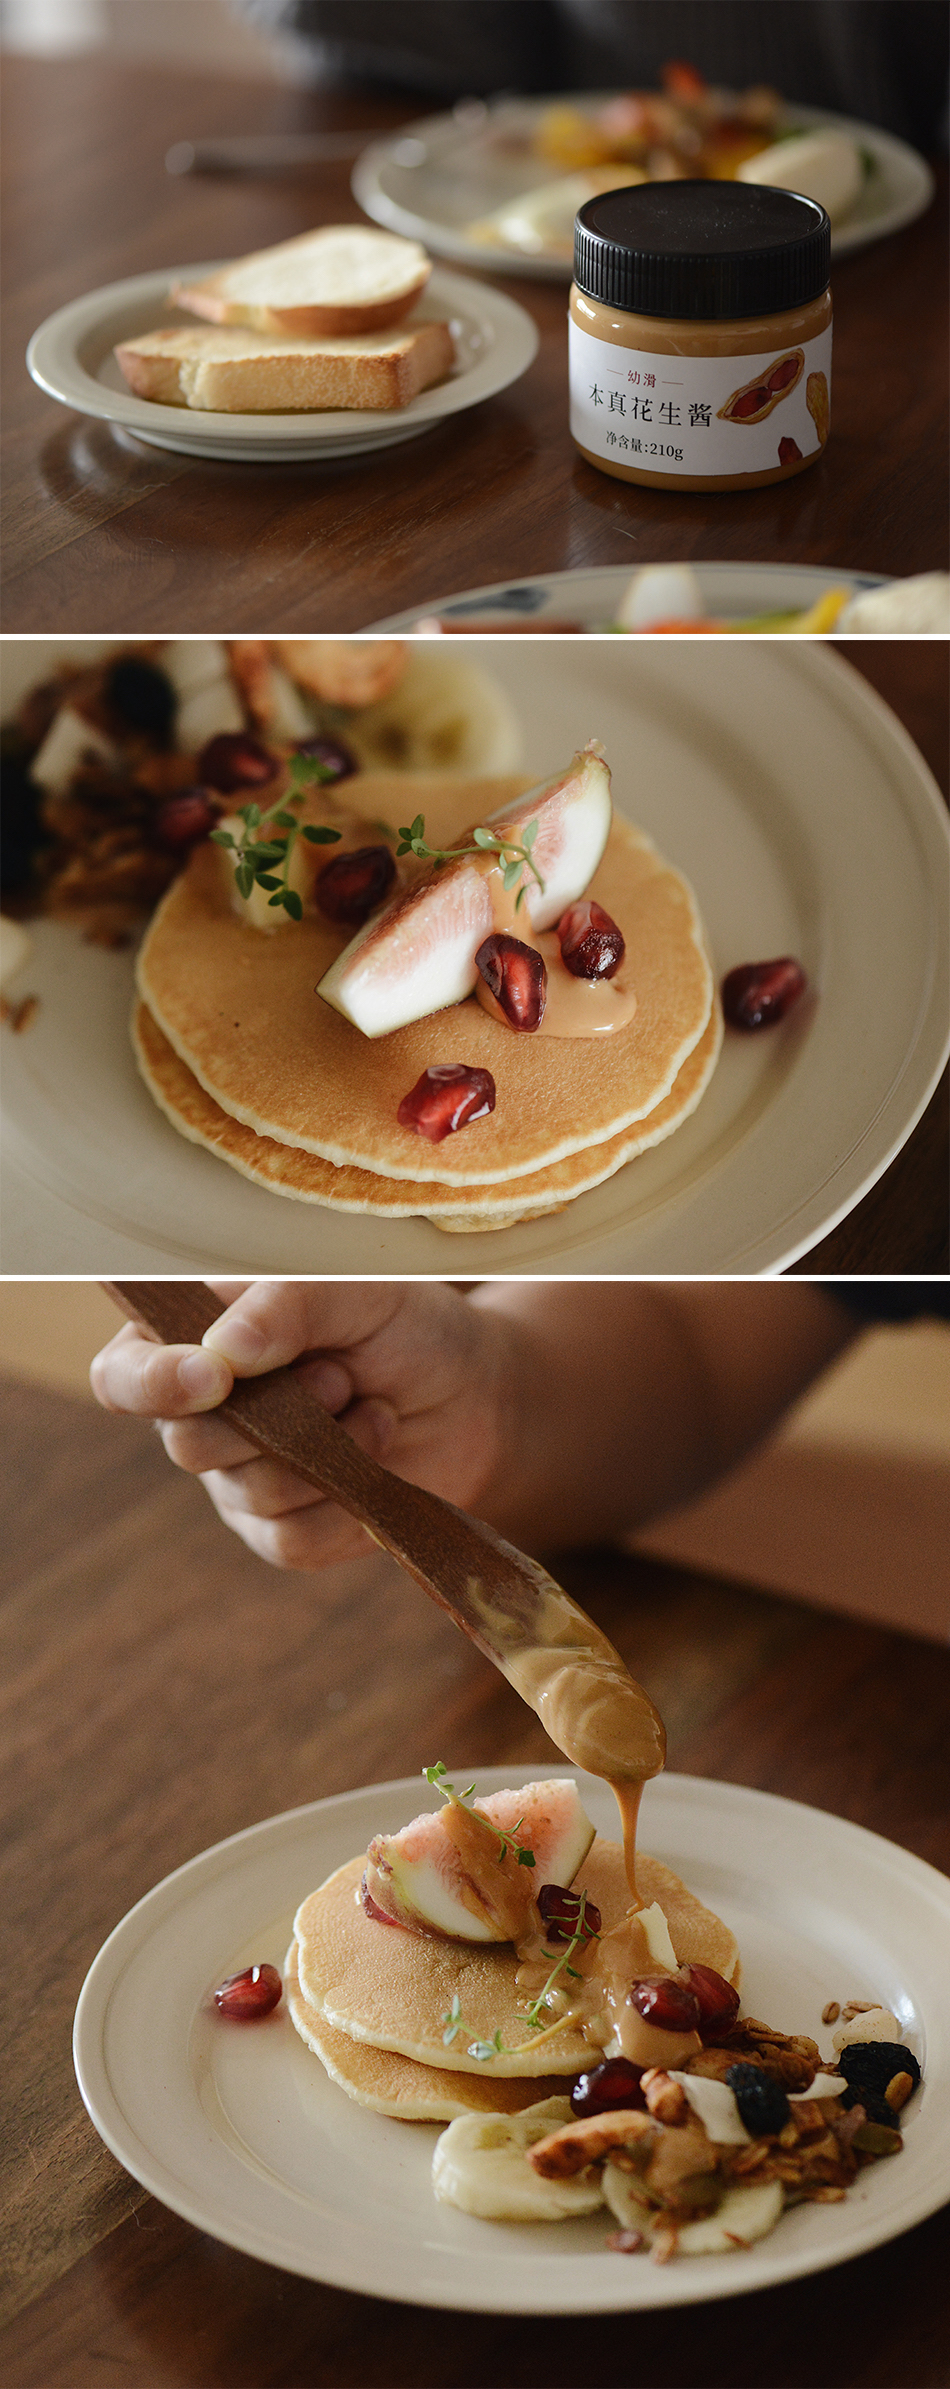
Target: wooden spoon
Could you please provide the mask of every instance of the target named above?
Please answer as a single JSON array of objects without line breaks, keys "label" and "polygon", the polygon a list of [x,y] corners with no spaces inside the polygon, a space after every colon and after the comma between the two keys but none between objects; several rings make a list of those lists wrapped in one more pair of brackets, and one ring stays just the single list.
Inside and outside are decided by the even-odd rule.
[{"label": "wooden spoon", "polygon": [[[399,1478],[362,1451],[291,1366],[235,1382],[231,1394],[216,1408],[259,1450],[290,1468],[349,1512],[455,1621],[538,1712],[551,1738],[573,1762],[609,1778],[640,1782],[663,1766],[665,1742],[662,1720],[609,1641],[544,1568],[505,1542],[494,1530],[439,1497]],[[108,1281],[107,1289],[127,1315],[169,1343],[197,1344],[225,1307],[201,1281]]]}]

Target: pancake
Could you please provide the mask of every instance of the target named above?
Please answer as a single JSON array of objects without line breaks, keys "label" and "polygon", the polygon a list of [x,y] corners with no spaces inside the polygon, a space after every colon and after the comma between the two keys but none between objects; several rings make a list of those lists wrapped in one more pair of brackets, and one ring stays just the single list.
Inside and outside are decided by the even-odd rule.
[{"label": "pancake", "polygon": [[180,1059],[142,1002],[136,1003],[131,1034],[139,1068],[154,1099],[180,1133],[219,1156],[246,1177],[282,1195],[352,1213],[375,1212],[394,1219],[422,1214],[446,1232],[477,1232],[503,1228],[562,1209],[572,1197],[605,1180],[636,1155],[668,1137],[697,1106],[715,1066],[721,1040],[721,1018],[717,1003],[698,1043],[680,1069],[670,1094],[644,1119],[618,1135],[522,1178],[514,1177],[502,1187],[464,1186],[450,1190],[430,1180],[395,1180],[351,1166],[340,1166],[258,1134],[223,1111]]},{"label": "pancake", "polygon": [[[454,1059],[491,1070],[498,1091],[494,1113],[426,1150],[426,1181],[455,1195],[467,1186],[502,1188],[616,1136],[647,1118],[667,1096],[710,1021],[714,988],[692,893],[645,836],[615,815],[605,854],[588,890],[624,928],[637,1000],[636,1017],[613,1036],[591,1040],[518,1036],[492,1019],[474,998],[371,1041],[313,993],[348,939],[314,912],[268,937],[235,919],[219,849],[202,844],[161,903],[143,943],[138,966],[139,993],[176,1054],[222,1111],[257,1135],[331,1163],[418,1185],[420,1140],[397,1121],[398,1104],[429,1065]],[[441,844],[523,791],[524,781],[423,780],[411,775],[364,775],[347,784],[347,803],[373,824],[423,811],[429,839]],[[328,819],[330,807],[308,797],[307,817]],[[580,1189],[569,1184],[559,1201]]]},{"label": "pancake", "polygon": [[288,2010],[298,2033],[321,2062],[331,2079],[359,2104],[402,2120],[449,2121],[462,2114],[518,2113],[538,2099],[559,2095],[564,2089],[563,2077],[486,2079],[483,2073],[423,2065],[390,2051],[356,2041],[330,2025],[300,1989],[297,1967],[297,1942],[293,1942],[284,1967],[284,1992]]},{"label": "pancake", "polygon": [[[516,1980],[519,1962],[513,1946],[464,1943],[381,1925],[367,1916],[358,1895],[366,1858],[360,1856],[341,1868],[303,1902],[294,1923],[299,1987],[309,2006],[345,2037],[443,2071],[478,2072],[482,2078],[572,2076],[591,2063],[591,2043],[570,2027],[531,2046],[520,2012]],[[677,1961],[707,1964],[731,1981],[739,1975],[738,1949],[732,1933],[658,1860],[638,1855],[638,1881],[645,1904],[658,1900],[665,1913]],[[605,1934],[624,1919],[630,1899],[620,1847],[597,1836],[583,1864],[583,1886],[601,1912]],[[500,2029],[505,2051],[484,2063],[469,2058],[465,2044],[469,2038],[490,2038]],[[443,2041],[444,2019],[457,1995],[468,2031],[447,2049]]]}]

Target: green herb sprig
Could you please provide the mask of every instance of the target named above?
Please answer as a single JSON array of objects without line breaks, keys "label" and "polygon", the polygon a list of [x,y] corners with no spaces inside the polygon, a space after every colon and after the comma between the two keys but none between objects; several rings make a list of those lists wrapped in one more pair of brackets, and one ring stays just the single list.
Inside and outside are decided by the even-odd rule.
[{"label": "green herb sprig", "polygon": [[[475,1811],[481,1821],[496,1837],[499,1843],[498,1864],[509,1853],[515,1856],[520,1866],[533,1869],[536,1864],[535,1854],[516,1839],[517,1831],[524,1818],[519,1818],[511,1832],[502,1829],[480,1811]],[[469,1806],[475,1789],[474,1782],[461,1792],[449,1781],[444,1763],[440,1761],[422,1770],[426,1780],[446,1798],[463,1807]]]},{"label": "green herb sprig", "polygon": [[476,827],[472,833],[474,845],[447,849],[433,848],[426,842],[424,816],[419,813],[411,824],[400,828],[397,858],[410,852],[419,859],[443,862],[479,851],[496,853],[503,863],[503,886],[509,892],[522,876],[515,903],[516,912],[520,908],[526,892],[527,881],[524,875],[529,870],[543,895],[546,886],[533,859],[532,852],[539,826],[536,819],[527,826],[521,843],[503,839],[485,827]]},{"label": "green herb sprig", "polygon": [[541,2029],[543,2020],[541,2013],[551,1991],[563,1972],[572,1982],[582,1979],[581,1971],[570,1964],[571,1957],[581,1945],[586,1946],[600,1937],[586,1922],[587,1894],[581,1890],[576,1932],[561,1954],[546,1950],[545,1956],[555,1958],[555,1963],[539,1994],[524,2013],[526,2025],[531,2031]]},{"label": "green herb sprig", "polygon": [[[295,922],[302,919],[303,905],[299,893],[289,886],[289,866],[299,836],[316,845],[340,842],[341,832],[324,826],[304,825],[289,807],[302,804],[307,782],[331,783],[337,776],[314,756],[297,755],[290,762],[290,777],[299,785],[263,811],[254,801],[237,808],[238,816],[245,825],[245,834],[237,837],[227,830],[211,831],[211,840],[232,852],[235,864],[235,884],[239,895],[246,901],[256,884],[267,892],[269,908],[282,908]],[[279,834],[268,839],[258,839],[257,831],[270,823]]]}]

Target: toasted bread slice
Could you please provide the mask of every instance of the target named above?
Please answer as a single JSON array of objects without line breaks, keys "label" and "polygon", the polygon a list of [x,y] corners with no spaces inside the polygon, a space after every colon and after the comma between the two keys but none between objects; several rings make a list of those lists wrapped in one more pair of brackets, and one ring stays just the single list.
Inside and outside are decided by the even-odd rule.
[{"label": "toasted bread slice", "polygon": [[444,378],[454,362],[454,346],[448,324],[425,321],[404,329],[317,340],[287,339],[235,328],[154,331],[118,345],[114,351],[126,382],[137,395],[164,404],[231,413],[317,412],[338,409],[369,410],[402,408],[422,390]]},{"label": "toasted bread slice", "polygon": [[424,289],[432,266],[421,245],[367,225],[325,226],[237,260],[200,283],[174,286],[170,301],[214,323],[231,324],[308,339],[327,334],[345,335],[380,330],[404,319]]}]

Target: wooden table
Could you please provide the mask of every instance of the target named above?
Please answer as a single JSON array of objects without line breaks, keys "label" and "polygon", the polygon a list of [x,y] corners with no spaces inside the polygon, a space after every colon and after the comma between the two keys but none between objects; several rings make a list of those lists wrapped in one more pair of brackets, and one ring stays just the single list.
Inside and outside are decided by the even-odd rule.
[{"label": "wooden table", "polygon": [[[0,1743],[8,1792],[5,1856],[3,2147],[6,2229],[14,2277],[0,2359],[9,2389],[201,2389],[328,2384],[334,2389],[572,2389],[579,2382],[717,2389],[945,2389],[950,2363],[947,2209],[888,2246],[837,2270],[754,2296],[633,2317],[518,2319],[403,2307],[293,2278],[217,2244],[146,2196],[107,2153],[84,2114],[69,2066],[69,2021],[86,1968],[110,1928],[160,1877],[218,1838],[299,1802],[418,1769],[437,1754],[474,1765],[548,1763],[551,1750],[531,1713],[405,1577],[379,1557],[318,1580],[274,1575],[219,1525],[198,1485],[174,1474],[149,1430],[58,1394],[0,1384],[0,1419],[8,1463],[0,1600],[5,1649]],[[949,1653],[938,1646],[602,1550],[572,1556],[560,1572],[641,1673],[669,1723],[671,1765],[816,1804],[891,1836],[937,1866],[950,1866]]]},{"label": "wooden table", "polygon": [[122,277],[261,247],[324,221],[358,219],[345,164],[288,178],[168,178],[162,161],[171,142],[193,134],[299,127],[387,127],[424,111],[423,104],[180,75],[90,57],[55,63],[6,59],[6,628],[10,631],[355,631],[398,610],[503,578],[584,566],[679,558],[806,562],[901,575],[945,565],[946,252],[941,201],[907,231],[841,261],[835,271],[835,432],[825,460],[785,485],[729,497],[637,492],[579,460],[567,430],[565,287],[509,277],[500,285],[534,317],[542,339],[538,359],[520,381],[493,399],[390,453],[336,464],[261,466],[194,463],[58,407],[29,382],[21,359],[30,333],[51,311],[80,294]]}]

